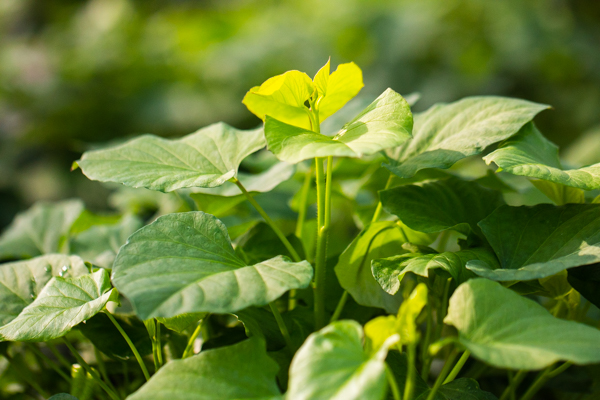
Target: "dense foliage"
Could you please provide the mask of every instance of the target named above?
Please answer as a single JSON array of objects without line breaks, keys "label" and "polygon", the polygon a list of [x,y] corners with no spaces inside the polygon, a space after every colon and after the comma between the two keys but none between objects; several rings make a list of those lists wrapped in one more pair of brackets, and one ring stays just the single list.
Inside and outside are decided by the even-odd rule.
[{"label": "dense foliage", "polygon": [[362,71],[353,63],[341,64],[331,73],[329,60],[312,78],[300,71],[288,71],[250,89],[242,102],[265,123],[261,129],[239,130],[220,122],[173,140],[148,135],[85,153],[72,165],[92,180],[121,185],[110,198],[120,214],[96,215],[77,200],[38,204],[18,216],[0,238],[0,349],[13,374],[3,375],[0,386],[10,399],[39,395],[56,399],[391,399],[395,400],[593,398],[599,394],[600,338],[600,277],[600,165],[563,165],[556,146],[545,138],[532,121],[547,105],[502,96],[470,97],[413,114],[410,107],[419,96],[403,96],[388,88],[360,112],[344,106],[363,88]]}]

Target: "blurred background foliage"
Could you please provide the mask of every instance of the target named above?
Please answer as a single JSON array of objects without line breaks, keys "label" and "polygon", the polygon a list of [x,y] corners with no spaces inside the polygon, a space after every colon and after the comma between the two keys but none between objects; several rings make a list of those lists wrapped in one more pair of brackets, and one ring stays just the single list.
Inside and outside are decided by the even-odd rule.
[{"label": "blurred background foliage", "polygon": [[[331,55],[333,65],[354,60],[363,70],[365,83],[362,96],[373,98],[389,86],[401,93],[421,92],[421,99],[414,109],[420,111],[437,102],[449,102],[471,95],[507,95],[552,105],[555,110],[543,113],[536,121],[547,137],[564,147],[583,134],[600,143],[600,136],[592,134],[600,122],[600,2],[585,0],[511,0],[495,1],[473,0],[269,0],[158,1],[154,0],[1,0],[0,13],[0,227],[7,226],[16,212],[27,208],[36,201],[81,197],[91,209],[106,209],[108,189],[77,172],[69,173],[70,165],[86,149],[103,142],[119,140],[146,132],[174,138],[220,120],[239,128],[252,128],[260,122],[240,103],[246,91],[271,76],[295,68],[313,75]],[[600,162],[597,152],[589,151],[590,162]]]}]

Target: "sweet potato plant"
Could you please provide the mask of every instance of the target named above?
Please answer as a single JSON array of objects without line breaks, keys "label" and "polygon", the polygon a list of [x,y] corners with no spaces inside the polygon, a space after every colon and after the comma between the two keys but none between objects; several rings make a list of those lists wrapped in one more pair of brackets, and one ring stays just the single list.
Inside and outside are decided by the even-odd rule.
[{"label": "sweet potato plant", "polygon": [[170,140],[148,135],[85,153],[72,167],[114,189],[110,202],[118,212],[111,215],[92,213],[78,200],[38,204],[18,216],[0,239],[0,292],[1,386],[4,398],[173,400],[186,399],[371,399],[418,400],[471,399],[597,399],[600,380],[600,197],[600,164],[577,168],[561,164],[557,147],[542,135],[531,120],[550,106],[517,99],[488,96],[467,98],[413,115],[411,105],[418,96],[402,96],[389,88],[360,111],[358,98],[342,109],[363,88],[362,72],[354,63],[340,64],[332,74],[329,61],[312,79],[300,71],[289,71],[249,90],[242,101],[265,125],[245,132],[219,122],[182,138]]}]

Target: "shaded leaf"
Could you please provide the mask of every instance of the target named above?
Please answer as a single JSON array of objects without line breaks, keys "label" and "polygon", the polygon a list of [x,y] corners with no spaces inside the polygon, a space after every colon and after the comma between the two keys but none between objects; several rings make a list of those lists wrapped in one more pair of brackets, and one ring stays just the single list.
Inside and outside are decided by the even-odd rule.
[{"label": "shaded leaf", "polygon": [[582,168],[566,170],[562,167],[558,154],[558,147],[543,136],[532,122],[524,126],[519,133],[505,142],[495,151],[483,158],[489,165],[492,161],[505,171],[513,174],[546,180],[568,186],[589,190],[600,188],[600,164],[596,164]]},{"label": "shaded leaf", "polygon": [[518,132],[520,128],[549,106],[518,99],[490,96],[485,97],[469,97],[453,103],[435,105],[425,112],[415,115],[415,124],[412,140],[395,149],[386,152],[391,161],[386,167],[395,174],[403,178],[410,178],[418,171],[427,168],[448,168],[463,158],[483,152],[490,145],[504,140]]},{"label": "shaded leaf", "polygon": [[215,187],[236,176],[239,165],[245,157],[265,146],[262,129],[247,131],[238,130],[223,123],[217,123],[201,129],[196,132],[176,140],[168,140],[152,135],[144,135],[115,147],[87,152],[74,165],[79,166],[89,179],[105,182],[115,182],[136,188],[141,187],[166,192],[182,188],[199,187]]},{"label": "shaded leaf", "polygon": [[168,363],[163,367],[140,389],[126,399],[131,400],[151,400],[155,399],[186,400],[234,400],[259,399],[263,400],[279,398],[280,394],[275,378],[278,368],[276,363],[267,356],[263,341],[257,338],[251,338],[234,345],[217,349],[203,351],[198,355],[181,360],[175,360]]},{"label": "shaded leaf", "polygon": [[157,318],[157,321],[163,324],[169,329],[174,331],[178,333],[182,333],[188,328],[192,326],[197,324],[200,320],[205,318],[209,313],[196,312],[198,313],[190,313],[182,314],[169,318],[163,318],[161,317]]},{"label": "shaded leaf", "polygon": [[458,287],[450,299],[448,314],[443,322],[455,326],[459,333],[459,342],[469,350],[473,356],[495,367],[528,370],[544,368],[560,360],[570,361],[576,364],[600,363],[600,330],[576,322],[563,320],[554,317],[543,307],[534,301],[521,296],[495,282],[485,279],[472,279]]},{"label": "shaded leaf", "polygon": [[265,135],[269,150],[275,154],[280,160],[295,164],[306,159],[329,156],[356,157],[373,154],[390,147],[395,147],[409,139],[412,131],[412,114],[409,106],[402,96],[390,89],[388,89],[357,116],[349,122],[333,137],[327,136],[294,126],[290,125],[268,116],[265,121]]},{"label": "shaded leaf", "polygon": [[100,312],[115,293],[112,289],[108,273],[105,269],[100,269],[95,273],[72,278],[55,277],[51,279],[38,296],[31,304],[24,308],[16,318],[0,329],[0,338],[4,341],[45,341],[61,337],[75,326]]},{"label": "shaded leaf", "polygon": [[59,393],[61,394],[57,394],[52,396],[47,400],[78,400],[77,398],[69,394],[63,393]]},{"label": "shaded leaf", "polygon": [[582,189],[576,188],[553,182],[544,180],[532,180],[531,183],[557,205],[562,205],[572,203],[585,203],[585,193]]},{"label": "shaded leaf", "polygon": [[[248,264],[256,263],[281,255],[285,256],[289,258],[293,258],[287,249],[269,225],[263,222],[258,223],[244,234],[236,241],[236,254]],[[298,238],[294,235],[288,235],[287,238],[301,258],[305,258],[302,244]]]},{"label": "shaded leaf", "polygon": [[21,311],[28,305],[32,303],[52,277],[61,276],[68,276],[73,277],[88,274],[89,271],[82,259],[77,256],[70,256],[59,254],[50,254],[23,261],[0,264],[0,326],[6,324],[18,316]]},{"label": "shaded leaf", "polygon": [[568,281],[570,285],[595,306],[600,308],[600,264],[594,264],[573,268],[568,270]]},{"label": "shaded leaf", "polygon": [[[474,379],[466,378],[460,378],[439,387],[434,400],[495,400],[498,398],[489,392],[481,390],[478,383]],[[416,400],[426,400],[430,390],[426,390],[425,392],[416,398]]]},{"label": "shaded leaf", "polygon": [[481,221],[479,225],[500,260],[500,269],[483,261],[474,260],[467,263],[467,268],[479,275],[496,281],[528,280],[537,279],[553,275],[568,268],[600,262],[600,204],[570,204],[559,207],[547,204],[542,204],[532,207],[516,207],[502,206],[485,219]]},{"label": "shaded leaf", "polygon": [[166,215],[159,218],[153,223],[139,230],[130,237],[117,256],[113,270],[113,283],[132,303],[138,315],[144,320],[153,317],[173,317],[181,314],[195,312],[230,313],[253,305],[262,306],[276,299],[288,290],[306,287],[311,281],[313,272],[312,267],[308,262],[293,263],[281,256],[253,265],[247,266],[234,252],[225,226],[213,216],[199,211]]}]

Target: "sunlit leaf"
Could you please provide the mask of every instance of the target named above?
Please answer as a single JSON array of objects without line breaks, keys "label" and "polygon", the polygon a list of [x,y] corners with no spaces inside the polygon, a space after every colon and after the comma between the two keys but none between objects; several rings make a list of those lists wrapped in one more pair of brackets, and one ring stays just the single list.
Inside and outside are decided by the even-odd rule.
[{"label": "sunlit leaf", "polygon": [[206,350],[195,356],[180,360],[175,360],[168,363],[163,367],[139,390],[126,399],[131,400],[157,400],[161,399],[180,400],[263,400],[279,398],[280,394],[275,378],[278,368],[277,364],[266,353],[264,342],[257,338],[252,338],[233,345],[212,350]]},{"label": "sunlit leaf", "polygon": [[401,344],[414,344],[418,342],[419,338],[419,333],[417,327],[416,320],[420,313],[427,303],[428,299],[428,292],[426,284],[420,283],[415,288],[411,294],[401,305],[397,317]]},{"label": "sunlit leaf", "polygon": [[343,107],[347,102],[356,96],[363,86],[362,72],[358,66],[352,62],[338,65],[336,70],[329,76],[330,66],[330,61],[315,75],[314,83],[318,91],[317,108],[320,122],[322,122],[327,118]]},{"label": "sunlit leaf", "polygon": [[312,279],[313,269],[308,262],[293,263],[281,256],[253,265],[246,265],[234,252],[225,226],[213,216],[200,212],[189,212],[168,215],[161,217],[151,224],[139,230],[130,237],[117,256],[113,269],[113,282],[120,292],[130,300],[141,319],[145,320],[151,317],[172,317],[185,313],[197,312],[230,313],[253,305],[262,306],[276,299],[288,290],[306,287]]},{"label": "sunlit leaf", "polygon": [[516,207],[502,206],[478,224],[500,260],[500,269],[481,260],[475,260],[467,262],[467,268],[479,275],[496,281],[528,280],[537,279],[553,275],[568,268],[600,262],[600,204],[570,204],[559,207],[547,204],[542,204],[532,207]]},{"label": "sunlit leaf", "polygon": [[177,140],[170,140],[151,135],[144,135],[115,147],[87,152],[76,163],[89,179],[105,182],[115,182],[136,188],[141,187],[166,192],[182,188],[219,186],[229,179],[236,176],[240,163],[245,157],[265,146],[262,129],[247,131],[238,130],[223,123],[217,123],[201,129],[194,133]]},{"label": "sunlit leaf", "polygon": [[513,174],[546,180],[568,186],[589,190],[600,188],[600,163],[577,169],[563,169],[558,154],[558,147],[543,136],[533,123],[524,126],[519,133],[505,142],[495,151],[483,158],[489,164],[493,162],[505,171]]},{"label": "sunlit leaf", "polygon": [[580,323],[555,318],[543,307],[534,301],[521,296],[495,282],[485,279],[472,279],[458,287],[450,299],[448,314],[444,322],[453,325],[459,331],[459,342],[469,350],[473,356],[495,367],[528,370],[544,368],[560,360],[569,361],[575,364],[587,364],[600,362],[600,330]]},{"label": "sunlit leaf", "polygon": [[61,337],[77,325],[92,317],[102,310],[113,294],[107,270],[101,268],[95,273],[72,278],[55,277],[51,279],[38,296],[31,304],[24,308],[16,318],[0,329],[0,339],[6,341],[45,341]]},{"label": "sunlit leaf", "polygon": [[51,278],[57,276],[74,277],[90,273],[88,269],[81,258],[77,256],[70,256],[58,254],[50,254],[23,261],[0,264],[0,326],[6,324],[18,316],[20,312],[36,298]]},{"label": "sunlit leaf", "polygon": [[490,96],[486,97],[469,97],[453,103],[435,105],[424,113],[416,114],[412,140],[395,149],[387,151],[392,164],[385,166],[393,173],[403,178],[410,178],[421,169],[430,168],[448,168],[463,158],[483,152],[489,145],[499,142],[517,133],[520,128],[549,106],[523,100],[500,97]]},{"label": "sunlit leaf", "polygon": [[334,137],[325,136],[311,131],[287,124],[274,118],[267,117],[265,121],[265,135],[269,149],[281,160],[294,164],[306,159],[329,156],[356,157],[373,154],[384,149],[397,146],[410,138],[412,129],[412,115],[409,104],[397,93],[392,90],[388,89],[356,117],[345,125]]}]

